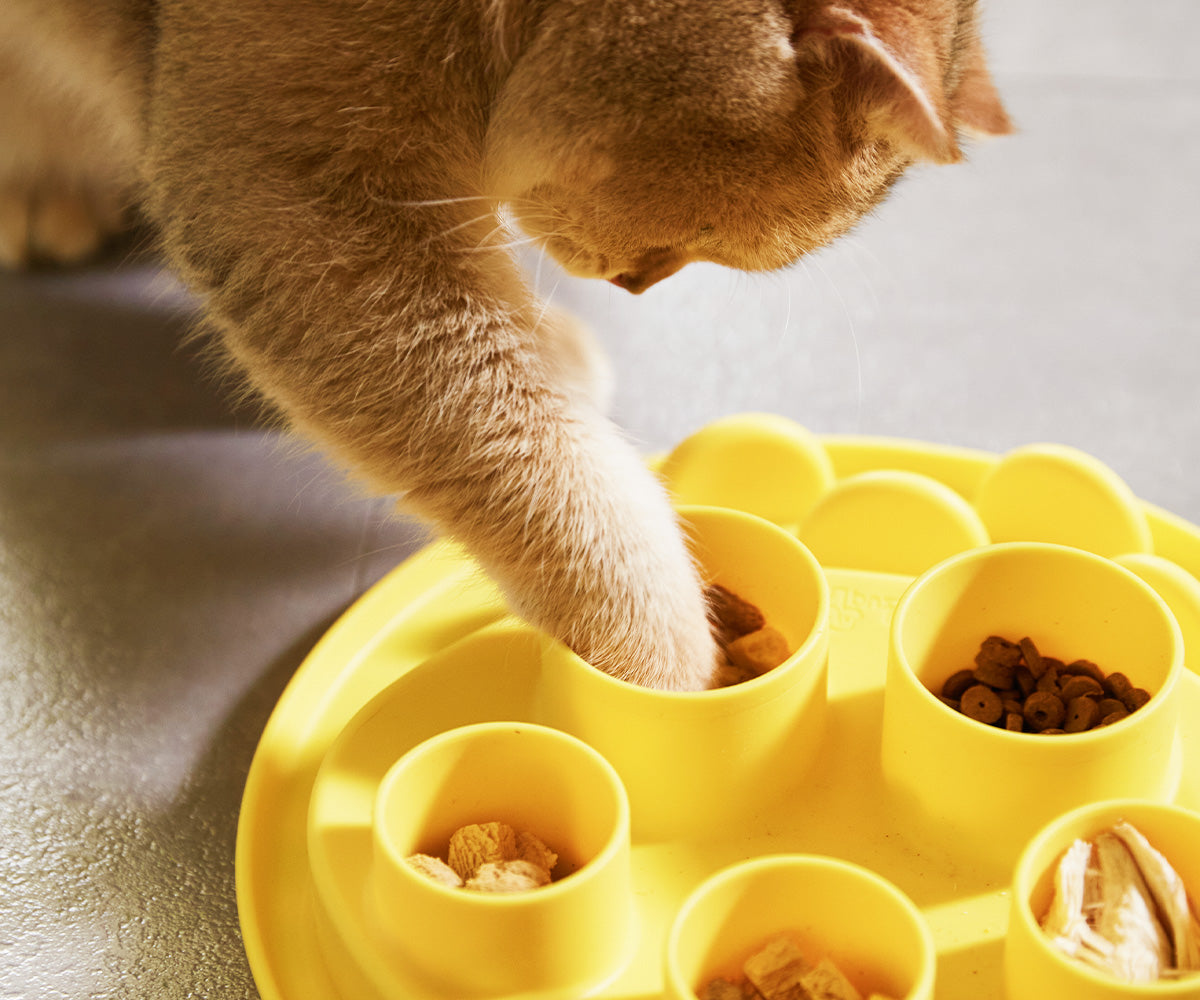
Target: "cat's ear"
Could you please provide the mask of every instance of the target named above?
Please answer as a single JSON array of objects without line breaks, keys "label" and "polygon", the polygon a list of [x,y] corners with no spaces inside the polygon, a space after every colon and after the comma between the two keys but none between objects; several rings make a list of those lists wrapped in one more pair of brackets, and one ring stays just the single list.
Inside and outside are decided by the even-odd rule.
[{"label": "cat's ear", "polygon": [[854,82],[875,114],[877,125],[892,141],[918,159],[948,164],[962,159],[956,136],[956,126],[994,133],[1011,129],[987,72],[981,47],[975,42],[966,63],[966,75],[954,94],[948,94],[944,85],[945,52],[940,51],[936,23],[913,15],[899,6],[885,7],[860,0],[845,0],[841,3],[818,6],[796,24],[791,41],[799,57],[816,53],[827,55],[832,46],[848,47],[853,57],[848,61],[849,71],[859,77]]},{"label": "cat's ear", "polygon": [[982,43],[975,37],[971,42],[966,54],[963,74],[952,97],[952,106],[956,121],[962,128],[981,136],[996,136],[1012,134],[1014,127],[1002,103],[987,66]]}]

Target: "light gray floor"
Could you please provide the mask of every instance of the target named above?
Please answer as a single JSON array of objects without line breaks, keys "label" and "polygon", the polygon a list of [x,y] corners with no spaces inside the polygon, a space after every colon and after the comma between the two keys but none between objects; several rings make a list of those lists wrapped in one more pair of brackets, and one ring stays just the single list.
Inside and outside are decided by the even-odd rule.
[{"label": "light gray floor", "polygon": [[[259,734],[286,680],[332,617],[421,541],[418,529],[388,520],[383,504],[355,496],[319,458],[286,446],[208,377],[198,350],[181,342],[189,326],[189,303],[153,263],[142,258],[66,274],[0,276],[0,821],[0,997],[5,1000],[255,998],[238,935],[233,884],[233,841],[241,787]],[[968,165],[916,171],[850,239],[784,276],[750,277],[694,267],[635,300],[607,286],[573,284],[543,270],[539,284],[590,320],[613,355],[620,380],[616,416],[645,449],[665,447],[715,416],[751,409],[781,412],[820,432],[885,434],[1000,450],[1037,440],[1073,444],[1105,460],[1143,497],[1200,523],[1200,279],[1200,73],[1194,56],[1200,13],[1195,0],[995,0],[987,15],[994,69],[1021,134],[973,149]]]}]

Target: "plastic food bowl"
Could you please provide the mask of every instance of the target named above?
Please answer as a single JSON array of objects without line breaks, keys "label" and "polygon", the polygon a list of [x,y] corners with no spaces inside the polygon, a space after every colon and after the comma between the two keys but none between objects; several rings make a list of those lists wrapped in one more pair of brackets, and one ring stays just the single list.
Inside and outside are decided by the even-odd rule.
[{"label": "plastic food bowl", "polygon": [[[406,561],[351,607],[299,668],[264,731],[246,784],[237,843],[237,892],[246,952],[263,1000],[461,1000],[473,996],[640,1000],[695,990],[700,978],[786,926],[808,918],[779,895],[793,876],[773,869],[777,856],[816,856],[831,879],[851,872],[901,905],[865,949],[843,942],[835,905],[822,925],[831,952],[885,980],[861,985],[928,997],[922,945],[911,949],[912,965],[893,961],[892,939],[933,941],[933,1000],[1037,1000],[1100,995],[1042,989],[1039,943],[1023,939],[1025,889],[1013,889],[1018,855],[1039,829],[1075,807],[1119,796],[1190,815],[1200,803],[1200,529],[1139,500],[1096,459],[1060,445],[1030,445],[1003,456],[907,441],[816,436],[777,416],[745,415],[712,423],[651,464],[687,509],[689,532],[706,574],[760,605],[793,649],[787,663],[734,689],[663,696],[609,679],[511,615],[497,589],[459,547],[438,541]],[[1005,734],[955,716],[925,688],[990,634],[1030,635],[1048,655],[1089,658],[1153,691],[1152,701],[1109,730],[1069,737]],[[562,853],[573,872],[523,899],[464,899],[461,891],[417,883],[395,861],[411,848],[437,847],[450,822],[502,819],[449,805],[459,797],[524,823]],[[520,748],[540,747],[531,783],[488,777],[490,766],[515,767]],[[746,938],[715,931],[722,905],[746,919]],[[1005,777],[988,796],[979,777],[950,777],[965,766]],[[1029,582],[1031,567],[1058,587]],[[628,833],[622,833],[621,794],[628,803]],[[1002,585],[1019,568],[1021,586]]]}]

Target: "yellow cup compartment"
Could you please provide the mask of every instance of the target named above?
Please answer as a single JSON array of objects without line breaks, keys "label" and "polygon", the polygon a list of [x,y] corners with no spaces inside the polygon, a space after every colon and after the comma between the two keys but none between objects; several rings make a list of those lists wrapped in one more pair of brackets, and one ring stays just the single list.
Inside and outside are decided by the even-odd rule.
[{"label": "yellow cup compartment", "polygon": [[[507,995],[547,998],[578,996],[593,990],[620,972],[630,953],[634,925],[630,879],[629,813],[625,792],[610,765],[595,751],[564,733],[534,725],[503,722],[461,727],[435,737],[410,750],[388,772],[377,791],[372,829],[372,858],[366,912],[372,939],[366,955],[348,974],[349,982],[368,978],[377,996],[399,996],[406,979],[415,973],[430,990],[446,996]],[[532,832],[560,855],[552,884],[520,893],[494,894],[444,886],[414,871],[404,859],[417,852],[446,857],[450,835],[461,826],[494,821],[507,823],[516,830]],[[362,916],[327,905],[324,916],[332,935],[357,934]]]},{"label": "yellow cup compartment", "polygon": [[931,934],[915,905],[892,883],[862,867],[834,858],[810,855],[778,855],[753,859],[729,867],[704,881],[685,901],[667,937],[664,982],[669,1000],[695,1000],[707,982],[715,977],[739,978],[744,960],[772,939],[784,934],[795,939],[811,963],[829,957],[865,996],[874,990],[899,1000],[932,1000],[936,958]]},{"label": "yellow cup compartment", "polygon": [[720,829],[733,816],[748,814],[783,795],[803,778],[822,741],[826,701],[829,599],[827,581],[813,555],[790,534],[756,516],[724,509],[688,506],[680,514],[706,581],[719,583],[760,607],[768,623],[783,633],[793,654],[782,664],[756,679],[719,690],[688,693],[655,691],[621,681],[595,669],[561,644],[545,640],[539,720],[570,733],[598,749],[613,765],[629,792],[634,839],[651,840],[694,835],[697,830]]},{"label": "yellow cup compartment", "polygon": [[[884,780],[913,819],[962,851],[999,866],[1009,866],[1032,833],[1055,815],[1096,799],[1135,796],[1165,801],[1174,796],[1180,780],[1181,761],[1177,738],[1178,701],[1174,695],[1182,668],[1182,641],[1178,626],[1161,598],[1138,577],[1111,561],[1078,549],[1046,543],[1008,543],[979,548],[948,559],[919,577],[903,595],[893,615],[884,701],[881,762]],[[940,702],[935,696],[943,681],[960,668],[971,666],[981,641],[994,633],[1015,641],[1029,635],[1045,655],[1094,660],[1108,673],[1120,671],[1152,694],[1151,701],[1120,722],[1084,733],[1057,736],[1010,732],[978,723]]]},{"label": "yellow cup compartment", "polygon": [[1085,805],[1058,818],[1039,831],[1024,850],[1016,866],[1011,899],[1011,912],[1004,959],[1006,989],[1009,1000],[1033,1000],[1040,997],[1070,1000],[1200,1000],[1200,972],[1175,981],[1133,985],[1120,983],[1058,952],[1038,926],[1053,896],[1053,871],[1060,857],[1076,838],[1088,839],[1122,819],[1134,825],[1169,861],[1181,877],[1194,904],[1200,900],[1200,815],[1177,806],[1136,800],[1111,800]]}]

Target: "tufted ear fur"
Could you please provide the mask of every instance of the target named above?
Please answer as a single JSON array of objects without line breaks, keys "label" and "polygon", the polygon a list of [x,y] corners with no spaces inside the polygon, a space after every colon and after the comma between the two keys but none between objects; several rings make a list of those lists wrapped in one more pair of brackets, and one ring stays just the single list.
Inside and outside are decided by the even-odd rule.
[{"label": "tufted ear fur", "polygon": [[[959,52],[954,51],[958,26],[952,3],[937,17],[938,3],[918,12],[899,4],[885,4],[868,0],[844,0],[840,3],[822,4],[806,14],[797,23],[791,40],[800,58],[816,56],[828,59],[840,54],[864,97],[873,124],[916,159],[948,164],[962,159],[955,132],[960,127],[985,134],[1005,134],[1012,129],[988,73],[981,44],[972,32]],[[958,69],[948,75],[947,66]]]}]

